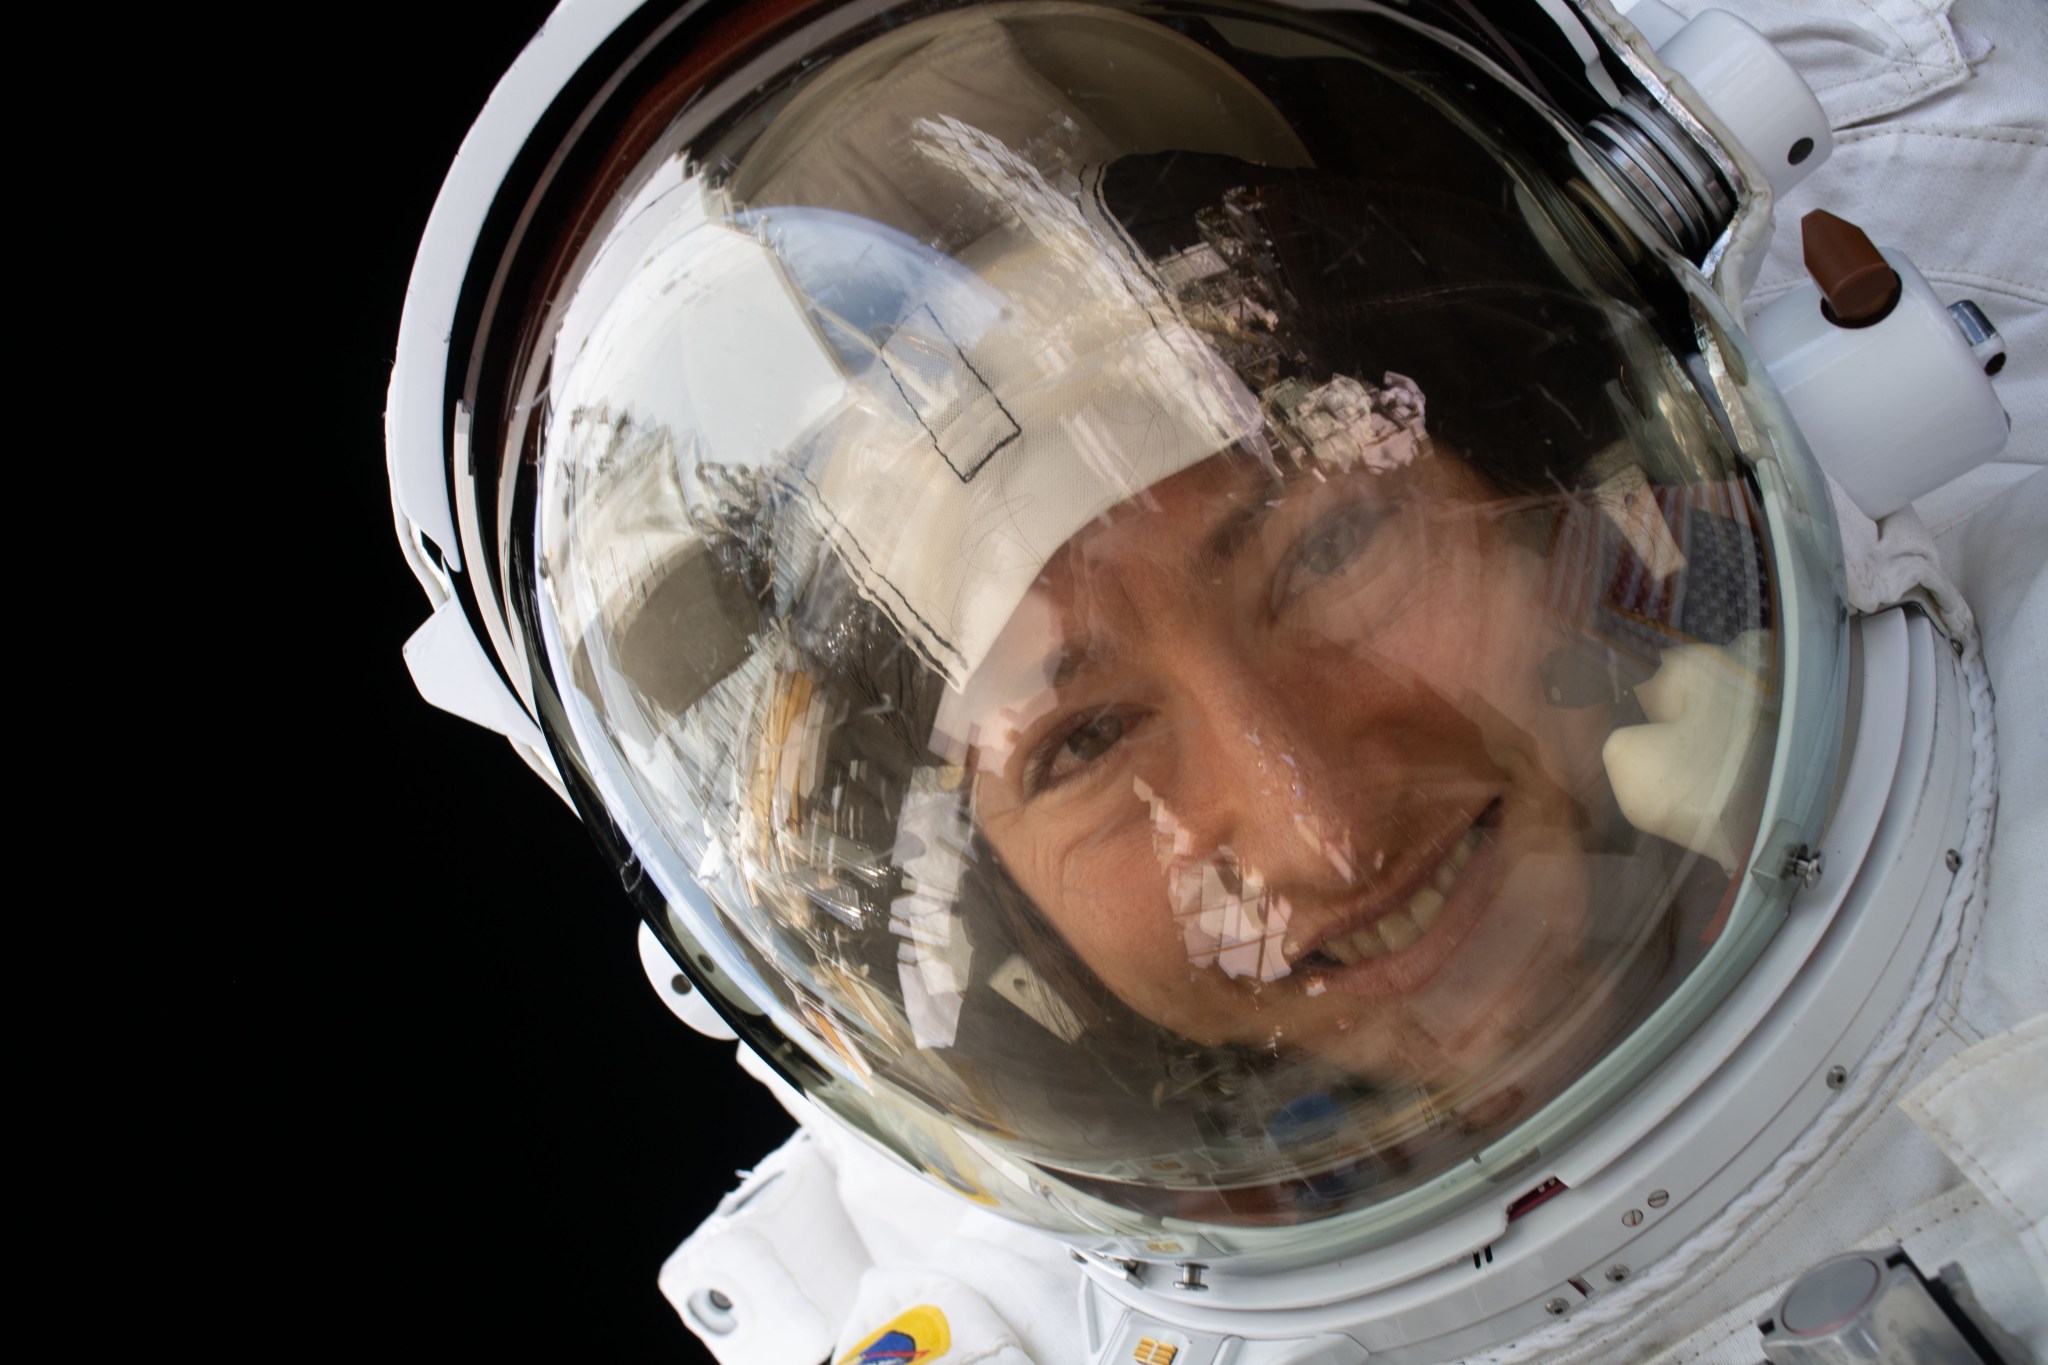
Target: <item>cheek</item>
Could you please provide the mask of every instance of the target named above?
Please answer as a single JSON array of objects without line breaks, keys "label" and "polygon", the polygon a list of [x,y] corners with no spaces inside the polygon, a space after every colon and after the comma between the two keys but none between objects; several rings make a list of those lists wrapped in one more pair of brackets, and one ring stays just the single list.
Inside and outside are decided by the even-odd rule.
[{"label": "cheek", "polygon": [[1543,666],[1549,655],[1569,642],[1548,600],[1544,561],[1531,551],[1498,541],[1488,552],[1442,578],[1417,606],[1412,659],[1429,682],[1450,698],[1466,698],[1461,708],[1506,718],[1507,730],[1495,737],[1508,748],[1532,756],[1549,782],[1583,800],[1595,795],[1605,780],[1599,752],[1611,728],[1610,710],[1603,706],[1568,708],[1551,705],[1542,694]]},{"label": "cheek", "polygon": [[1491,675],[1487,700],[1533,738],[1548,776],[1582,803],[1598,800],[1606,781],[1600,751],[1612,728],[1612,709],[1604,705],[1568,707],[1554,705],[1544,696],[1542,679],[1545,662],[1553,652],[1570,644],[1570,635],[1547,602],[1544,561],[1528,551],[1511,550],[1489,611],[1488,640],[1484,647]]},{"label": "cheek", "polygon": [[987,835],[1013,877],[1087,967],[1124,1004],[1155,1023],[1196,1042],[1219,1043],[1243,1031],[1242,1003],[1216,979],[1215,970],[1191,966],[1182,927],[1173,914],[1165,873],[1159,866],[1148,824],[1128,821],[1106,830],[1096,823],[1086,835],[1056,841],[1021,839],[1015,821],[1004,835],[991,826]]},{"label": "cheek", "polygon": [[1454,518],[1403,525],[1396,539],[1347,587],[1307,606],[1304,624],[1312,635],[1344,651],[1380,656],[1448,694],[1477,689],[1498,707],[1494,695],[1524,663],[1542,658],[1534,636],[1548,636],[1541,558],[1510,543],[1475,518]]},{"label": "cheek", "polygon": [[1445,575],[1446,591],[1431,607],[1436,619],[1443,622],[1453,648],[1462,652],[1464,670],[1490,693],[1488,699],[1508,710],[1523,697],[1538,695],[1540,662],[1558,642],[1558,634],[1545,601],[1543,563],[1538,556],[1498,540]]},{"label": "cheek", "polygon": [[1416,1012],[1447,1038],[1465,1042],[1536,1023],[1561,1007],[1577,979],[1576,967],[1586,942],[1586,909],[1590,886],[1586,856],[1548,830],[1536,827],[1518,832],[1508,893],[1497,902],[1452,964],[1417,1001]]},{"label": "cheek", "polygon": [[1099,977],[1128,1000],[1126,986],[1144,986],[1146,970],[1156,970],[1173,938],[1164,878],[1153,851],[1150,828],[1138,820],[1121,820],[1107,826],[1092,812],[1046,813],[1029,806],[985,816],[983,831],[1007,871],[1055,929]]}]

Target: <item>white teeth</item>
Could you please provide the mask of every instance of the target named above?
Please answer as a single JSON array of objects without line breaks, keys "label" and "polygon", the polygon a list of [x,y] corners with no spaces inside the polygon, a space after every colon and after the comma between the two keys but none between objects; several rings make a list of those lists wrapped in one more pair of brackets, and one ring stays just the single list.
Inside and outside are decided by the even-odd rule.
[{"label": "white teeth", "polygon": [[1421,937],[1423,929],[1405,913],[1392,912],[1366,928],[1328,940],[1323,944],[1322,951],[1344,965],[1351,965],[1405,949]]},{"label": "white teeth", "polygon": [[1324,950],[1347,966],[1383,955],[1388,950],[1374,926],[1329,940],[1324,946]]},{"label": "white teeth", "polygon": [[1475,825],[1459,841],[1454,847],[1451,854],[1451,861],[1456,868],[1462,870],[1478,846],[1482,836],[1479,828]]},{"label": "white teeth", "polygon": [[1481,831],[1475,826],[1459,839],[1436,870],[1432,879],[1433,886],[1437,891],[1447,894],[1451,885],[1462,871],[1475,850],[1481,837]]},{"label": "white teeth", "polygon": [[1434,923],[1444,906],[1448,892],[1478,846],[1483,834],[1476,826],[1459,839],[1432,876],[1431,883],[1415,891],[1404,910],[1387,914],[1366,928],[1329,939],[1322,944],[1319,952],[1347,966],[1411,947]]},{"label": "white teeth", "polygon": [[1421,937],[1422,931],[1406,914],[1395,913],[1383,917],[1375,926],[1389,951],[1397,952],[1411,945]]}]

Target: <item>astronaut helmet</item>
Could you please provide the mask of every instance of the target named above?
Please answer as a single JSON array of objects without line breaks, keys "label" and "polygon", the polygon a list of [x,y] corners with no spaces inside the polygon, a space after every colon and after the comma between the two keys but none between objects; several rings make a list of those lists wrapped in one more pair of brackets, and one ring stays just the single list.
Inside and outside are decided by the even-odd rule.
[{"label": "astronaut helmet", "polygon": [[452,324],[400,354],[392,439],[434,451],[393,474],[410,548],[518,700],[505,727],[573,800],[675,958],[736,1032],[830,1117],[931,1181],[1092,1251],[1281,1265],[1354,1253],[1427,1231],[1617,1108],[1739,984],[1786,914],[1789,856],[1816,838],[1834,768],[1844,644],[1825,499],[1700,266],[1712,235],[1650,214],[1606,141],[1583,132],[1603,67],[1428,7],[1015,3],[788,4],[719,19],[620,6],[552,77],[555,99],[519,133],[474,137],[451,180],[498,178],[441,287]]}]

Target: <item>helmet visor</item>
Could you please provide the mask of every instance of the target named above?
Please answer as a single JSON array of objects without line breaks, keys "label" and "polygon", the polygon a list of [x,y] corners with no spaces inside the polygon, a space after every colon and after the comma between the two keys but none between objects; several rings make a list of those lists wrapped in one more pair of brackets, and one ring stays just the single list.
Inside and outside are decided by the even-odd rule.
[{"label": "helmet visor", "polygon": [[816,60],[647,151],[561,292],[541,434],[535,554],[545,648],[576,750],[688,935],[823,1072],[815,1097],[948,1183],[1052,1227],[1148,1235],[1300,1223],[1435,1196],[1526,1125],[1611,1104],[1739,972],[1771,893],[1744,875],[1765,803],[1785,665],[1772,530],[1752,474],[1698,385],[1698,299],[1606,209],[1566,136],[1513,92],[1473,93],[1482,64],[1383,15],[1329,21],[1242,7],[1204,19],[1037,3],[846,27]]}]

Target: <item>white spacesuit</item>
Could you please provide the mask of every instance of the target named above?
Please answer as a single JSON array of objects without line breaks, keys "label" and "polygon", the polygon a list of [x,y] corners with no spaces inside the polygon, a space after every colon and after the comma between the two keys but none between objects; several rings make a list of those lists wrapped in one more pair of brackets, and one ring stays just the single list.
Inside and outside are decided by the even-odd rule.
[{"label": "white spacesuit", "polygon": [[1332,1365],[1350,1362],[2048,1360],[2048,916],[2048,694],[2048,231],[2047,14],[2035,3],[1587,3],[766,5],[725,14],[569,0],[501,84],[448,177],[409,292],[387,427],[399,537],[437,609],[406,650],[427,699],[499,731],[582,816],[642,907],[649,979],[688,1024],[727,1039],[801,1125],[662,1267],[661,1288],[720,1361]]}]

